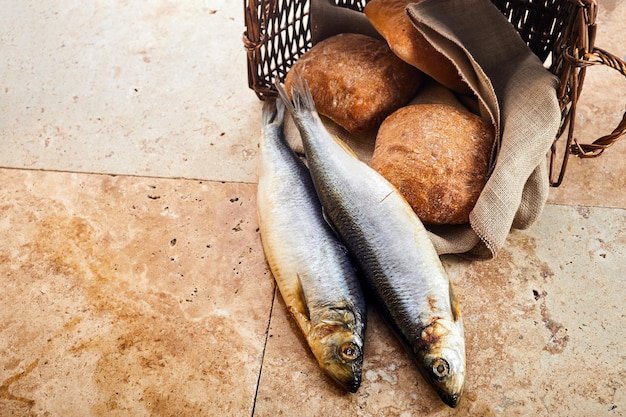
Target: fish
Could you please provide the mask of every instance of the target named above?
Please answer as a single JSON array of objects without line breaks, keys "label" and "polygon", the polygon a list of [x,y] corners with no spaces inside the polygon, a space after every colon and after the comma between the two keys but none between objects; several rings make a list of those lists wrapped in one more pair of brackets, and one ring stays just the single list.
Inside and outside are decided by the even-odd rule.
[{"label": "fish", "polygon": [[356,393],[362,381],[363,351],[367,317],[365,300],[355,268],[345,247],[323,217],[322,208],[307,168],[286,142],[283,129],[285,110],[284,103],[274,98],[268,98],[262,108],[262,133],[259,148],[257,210],[261,240],[266,259],[285,304],[305,338],[308,345],[323,372],[345,390]]},{"label": "fish", "polygon": [[292,84],[291,99],[282,84],[276,83],[277,90],[301,135],[307,164],[327,220],[349,250],[364,283],[381,311],[384,318],[415,362],[417,367],[444,403],[453,408],[458,405],[464,389],[466,364],[464,331],[459,303],[447,274],[423,224],[397,189],[375,170],[357,158],[345,144],[328,133],[319,117],[307,83],[298,75]]}]

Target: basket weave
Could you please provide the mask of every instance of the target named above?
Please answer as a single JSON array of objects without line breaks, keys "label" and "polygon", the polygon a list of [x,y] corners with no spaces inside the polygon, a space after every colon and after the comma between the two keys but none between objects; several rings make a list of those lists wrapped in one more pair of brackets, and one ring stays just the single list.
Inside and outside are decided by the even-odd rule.
[{"label": "basket weave", "polygon": [[[587,67],[593,65],[606,65],[626,76],[626,63],[614,55],[595,46],[597,6],[597,0],[491,0],[512,24],[529,47],[543,62],[550,60],[550,71],[560,79],[558,94],[561,110],[561,124],[551,150],[550,161],[550,184],[555,187],[559,186],[563,179],[569,155],[575,155],[582,158],[596,157],[626,133],[626,113],[617,127],[609,134],[587,144],[578,143],[574,135],[577,102],[581,92]],[[287,72],[294,62],[312,46],[311,35],[310,0],[244,0],[244,13],[246,29],[242,40],[247,51],[249,85],[261,100],[277,94],[273,84],[276,79],[283,81]],[[366,6],[368,0],[333,0],[339,6],[360,11]],[[559,154],[556,143],[566,135],[566,149]]]}]

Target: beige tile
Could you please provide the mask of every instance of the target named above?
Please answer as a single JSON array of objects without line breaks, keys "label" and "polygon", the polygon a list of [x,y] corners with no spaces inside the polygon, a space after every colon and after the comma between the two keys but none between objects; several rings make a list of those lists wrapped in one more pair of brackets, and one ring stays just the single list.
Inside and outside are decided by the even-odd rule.
[{"label": "beige tile", "polygon": [[[461,298],[467,331],[468,377],[465,397],[455,411],[443,406],[371,308],[363,383],[359,394],[343,394],[322,374],[275,290],[258,240],[254,199],[254,182],[261,104],[247,86],[241,2],[195,0],[184,2],[69,1],[62,4],[47,1],[4,2],[0,18],[0,128],[0,166],[65,171],[143,175],[147,178],[1,170],[0,201],[0,415],[126,416],[171,415],[444,416],[621,415],[626,409],[623,393],[626,376],[623,323],[626,204],[626,137],[596,160],[571,160],[563,186],[549,191],[551,204],[531,230],[514,232],[497,260],[471,264],[449,257],[444,260]],[[585,142],[612,129],[622,116],[626,99],[626,80],[610,69],[591,67],[588,72],[579,112],[578,137]],[[626,4],[613,0],[600,1],[597,45],[626,59]],[[155,179],[151,177],[211,179],[231,183]],[[264,341],[271,310],[270,338]]]},{"label": "beige tile", "polygon": [[128,416],[175,415],[197,416],[222,410],[223,415],[251,415],[274,286],[267,272],[255,222],[255,185],[159,179],[2,170],[0,237],[2,244],[0,316],[0,415]]},{"label": "beige tile", "polygon": [[4,63],[0,68],[0,139],[3,151],[0,155],[0,166],[21,168],[254,182],[261,106],[254,93],[248,89],[245,51],[242,42],[243,24],[242,3],[237,1],[193,1],[175,2],[160,0],[137,2],[99,0],[88,2],[73,0],[64,2],[44,1],[3,2],[0,24],[0,53]]},{"label": "beige tile", "polygon": [[[255,169],[261,105],[247,85],[246,60],[242,40],[244,26],[241,2],[205,1],[168,2],[163,0],[129,3],[121,0],[84,3],[77,0],[61,3],[46,1],[7,2],[0,19],[0,50],[6,64],[0,68],[0,143],[5,151],[0,154],[0,166],[21,168],[252,182],[256,181]],[[624,184],[623,145],[595,161],[572,161],[564,185],[551,193],[551,201],[562,202],[573,199],[580,204],[624,206],[623,193],[616,193]],[[593,67],[589,71],[580,108],[580,139],[587,142],[609,131],[619,122],[626,100],[626,83],[621,75]],[[623,22],[626,17],[626,5],[613,0],[601,1],[598,22],[598,45],[622,57],[626,56]]]},{"label": "beige tile", "polygon": [[397,341],[383,323],[375,310],[369,309],[365,346],[362,384],[357,394],[345,393],[322,373],[298,329],[286,310],[283,300],[279,295],[274,305],[255,409],[255,416],[302,415],[304,409],[307,416],[349,415],[364,416],[384,415],[389,416],[412,415],[406,413],[426,414],[446,407],[428,387]]},{"label": "beige tile", "polygon": [[456,264],[452,276],[460,281],[461,296],[465,303],[470,380],[468,386],[478,401],[484,402],[498,415],[610,415],[609,411],[626,409],[626,403],[613,393],[623,390],[626,373],[622,360],[626,354],[622,346],[626,333],[621,325],[622,305],[626,297],[621,267],[626,260],[624,233],[626,214],[623,210],[617,210],[548,206],[540,221],[529,231],[512,233],[505,251],[495,261],[470,265]]},{"label": "beige tile", "polygon": [[626,374],[624,342],[626,333],[622,324],[623,306],[626,297],[622,267],[626,262],[626,213],[622,210],[566,207],[549,205],[539,222],[529,230],[513,232],[506,247],[498,258],[492,261],[470,263],[451,257],[445,258],[445,264],[456,286],[465,319],[468,371],[466,393],[458,408],[453,410],[443,405],[427,385],[374,312],[370,316],[366,339],[363,385],[357,394],[344,394],[322,375],[279,297],[275,302],[255,410],[257,416],[294,415],[416,416],[421,415],[453,416],[610,415],[626,410],[626,402],[619,394],[625,387]]}]

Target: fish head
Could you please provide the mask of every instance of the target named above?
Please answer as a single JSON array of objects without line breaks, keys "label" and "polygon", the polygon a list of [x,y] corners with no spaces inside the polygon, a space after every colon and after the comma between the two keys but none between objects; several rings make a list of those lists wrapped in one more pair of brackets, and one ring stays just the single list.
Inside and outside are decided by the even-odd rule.
[{"label": "fish head", "polygon": [[351,310],[333,309],[326,312],[312,329],[309,340],[309,345],[320,366],[325,373],[340,386],[350,392],[356,392],[360,386],[363,360],[363,348],[364,326]]},{"label": "fish head", "polygon": [[415,353],[422,372],[426,378],[431,384],[444,403],[453,408],[457,406],[463,393],[465,378],[465,351],[463,331],[455,322],[441,319],[434,322],[422,330],[419,343],[417,345]]}]

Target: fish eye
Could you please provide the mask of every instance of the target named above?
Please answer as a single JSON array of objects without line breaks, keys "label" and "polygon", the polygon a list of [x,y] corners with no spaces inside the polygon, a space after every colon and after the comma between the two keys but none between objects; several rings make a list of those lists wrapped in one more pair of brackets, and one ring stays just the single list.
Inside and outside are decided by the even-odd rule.
[{"label": "fish eye", "polygon": [[351,342],[350,342],[343,344],[340,348],[340,353],[343,358],[349,360],[353,360],[357,358],[360,354],[360,350],[358,346]]},{"label": "fish eye", "polygon": [[441,358],[437,358],[432,362],[431,369],[434,376],[440,379],[446,377],[449,373],[450,368],[449,364],[445,359]]}]

